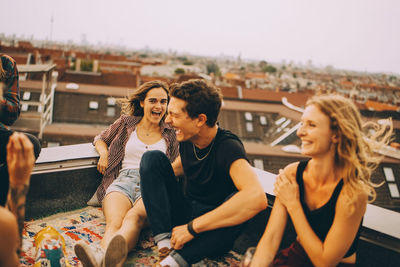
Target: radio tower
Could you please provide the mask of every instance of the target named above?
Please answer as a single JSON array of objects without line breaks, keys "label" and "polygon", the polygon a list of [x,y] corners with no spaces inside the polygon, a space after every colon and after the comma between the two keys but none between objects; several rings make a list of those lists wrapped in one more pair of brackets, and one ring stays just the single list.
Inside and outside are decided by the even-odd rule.
[{"label": "radio tower", "polygon": [[52,14],[50,21],[51,22],[50,35],[50,39],[49,37],[51,43],[52,40],[52,35],[53,29],[53,25],[54,19]]}]

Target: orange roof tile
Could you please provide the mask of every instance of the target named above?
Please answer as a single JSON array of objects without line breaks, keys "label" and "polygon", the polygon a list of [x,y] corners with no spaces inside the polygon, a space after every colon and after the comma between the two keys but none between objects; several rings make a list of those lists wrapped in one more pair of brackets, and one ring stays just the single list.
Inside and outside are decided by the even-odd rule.
[{"label": "orange roof tile", "polygon": [[398,111],[399,108],[396,106],[388,104],[375,101],[369,100],[368,99],[364,105],[369,109],[375,110],[378,111],[386,111],[384,110],[393,111]]},{"label": "orange roof tile", "polygon": [[227,72],[228,73],[225,73],[224,77],[225,79],[229,79],[240,80],[241,79],[240,76],[234,73]]}]

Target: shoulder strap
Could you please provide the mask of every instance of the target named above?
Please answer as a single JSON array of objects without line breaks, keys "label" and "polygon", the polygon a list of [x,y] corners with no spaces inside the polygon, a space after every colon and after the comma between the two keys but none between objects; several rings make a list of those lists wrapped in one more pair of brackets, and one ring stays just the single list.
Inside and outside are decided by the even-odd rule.
[{"label": "shoulder strap", "polygon": [[309,159],[305,160],[303,160],[299,162],[296,173],[296,180],[299,187],[299,195],[301,203],[304,204],[303,202],[304,198],[304,188],[303,173],[309,161]]}]

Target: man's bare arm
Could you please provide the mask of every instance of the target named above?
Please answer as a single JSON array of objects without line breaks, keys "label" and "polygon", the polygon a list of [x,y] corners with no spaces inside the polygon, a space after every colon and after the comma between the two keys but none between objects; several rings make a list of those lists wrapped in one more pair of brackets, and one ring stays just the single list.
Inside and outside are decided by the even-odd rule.
[{"label": "man's bare arm", "polygon": [[9,174],[10,188],[7,200],[7,206],[17,219],[20,242],[20,246],[22,242],[22,233],[24,225],[26,196],[28,192],[31,173],[35,160],[33,150],[33,146],[29,139],[23,133],[15,133],[10,136],[8,145],[7,146],[7,163]]}]

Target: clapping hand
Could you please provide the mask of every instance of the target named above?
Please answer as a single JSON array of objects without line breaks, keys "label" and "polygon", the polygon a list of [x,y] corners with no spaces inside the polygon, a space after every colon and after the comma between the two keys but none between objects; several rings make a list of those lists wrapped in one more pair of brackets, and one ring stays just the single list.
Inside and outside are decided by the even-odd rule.
[{"label": "clapping hand", "polygon": [[7,148],[7,163],[9,175],[10,182],[10,186],[19,186],[29,184],[32,169],[35,163],[35,159],[33,149],[33,145],[26,135],[19,133],[15,132],[10,136]]}]

